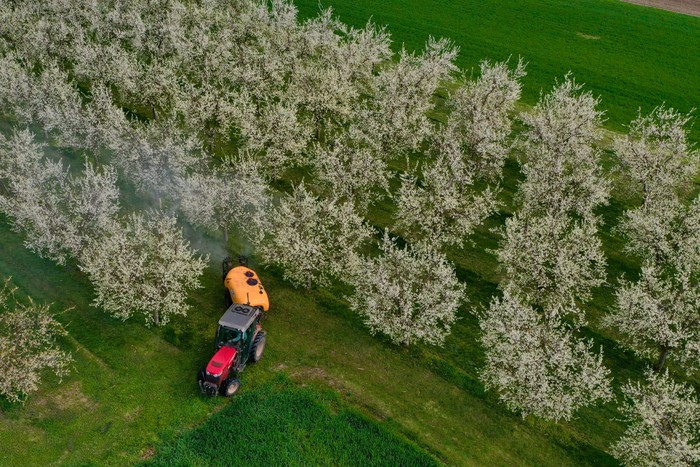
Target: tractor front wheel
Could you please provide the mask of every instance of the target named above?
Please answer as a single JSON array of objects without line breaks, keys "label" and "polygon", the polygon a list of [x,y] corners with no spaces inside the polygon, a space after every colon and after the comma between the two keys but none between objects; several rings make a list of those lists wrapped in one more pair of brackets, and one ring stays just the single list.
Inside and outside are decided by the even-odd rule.
[{"label": "tractor front wheel", "polygon": [[230,397],[237,393],[240,388],[241,384],[240,380],[237,378],[231,378],[226,380],[222,386],[222,395],[227,396],[225,397]]},{"label": "tractor front wheel", "polygon": [[250,357],[249,358],[252,363],[259,361],[263,355],[266,343],[266,331],[260,331],[255,337],[252,345]]}]

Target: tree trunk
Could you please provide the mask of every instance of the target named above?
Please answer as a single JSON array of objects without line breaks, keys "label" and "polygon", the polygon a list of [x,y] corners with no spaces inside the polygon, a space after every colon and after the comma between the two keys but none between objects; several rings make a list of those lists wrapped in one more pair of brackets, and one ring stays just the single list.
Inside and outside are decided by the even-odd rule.
[{"label": "tree trunk", "polygon": [[157,309],[156,308],[153,312],[153,317],[155,325],[158,326],[160,325],[159,313]]},{"label": "tree trunk", "polygon": [[215,125],[208,126],[210,125],[205,124],[204,132],[206,141],[207,149],[210,154],[214,153],[213,152],[214,141],[215,135],[215,130],[214,132]]},{"label": "tree trunk", "polygon": [[228,226],[224,224],[223,229],[224,241],[227,246],[228,244]]},{"label": "tree trunk", "polygon": [[669,352],[671,349],[667,347],[662,347],[660,353],[659,359],[655,368],[657,372],[659,372],[660,373],[663,368],[665,364],[665,362]]},{"label": "tree trunk", "polygon": [[96,145],[91,148],[92,156],[95,166],[95,168],[99,167],[98,149],[97,145]]}]

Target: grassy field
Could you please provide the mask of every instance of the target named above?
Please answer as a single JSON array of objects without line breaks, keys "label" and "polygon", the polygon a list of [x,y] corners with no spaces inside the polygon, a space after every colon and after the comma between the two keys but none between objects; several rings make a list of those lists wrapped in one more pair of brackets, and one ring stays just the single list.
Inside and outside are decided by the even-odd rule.
[{"label": "grassy field", "polygon": [[154,460],[145,462],[144,466],[272,465],[289,465],[380,466],[384,465],[423,466],[439,465],[436,460],[401,437],[392,434],[355,410],[348,409],[336,393],[295,387],[286,377],[282,376],[267,384],[237,397],[221,411],[211,417],[199,427],[168,443]]},{"label": "grassy field", "polygon": [[[595,94],[602,96],[601,108],[607,111],[608,126],[617,131],[635,117],[639,107],[646,113],[662,102],[686,112],[700,105],[700,74],[697,69],[700,52],[700,18],[687,16],[610,0],[356,0],[352,1],[322,0],[322,7],[331,6],[343,22],[359,27],[365,25],[369,17],[378,24],[387,25],[397,49],[403,43],[410,49],[421,48],[430,35],[449,38],[461,48],[457,64],[467,72],[484,59],[500,60],[521,56],[528,62],[523,94],[524,102],[532,104],[537,101],[541,89],[548,89],[569,70]],[[318,0],[294,0],[304,18],[315,15],[319,4]],[[696,124],[692,134],[694,141],[700,141],[700,124]]]}]

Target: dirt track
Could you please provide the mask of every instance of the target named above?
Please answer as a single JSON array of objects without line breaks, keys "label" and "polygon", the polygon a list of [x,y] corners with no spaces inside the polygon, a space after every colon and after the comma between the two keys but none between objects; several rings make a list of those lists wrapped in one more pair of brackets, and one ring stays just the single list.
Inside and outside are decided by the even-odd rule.
[{"label": "dirt track", "polygon": [[621,0],[628,3],[632,3],[681,13],[694,16],[700,16],[700,0]]}]

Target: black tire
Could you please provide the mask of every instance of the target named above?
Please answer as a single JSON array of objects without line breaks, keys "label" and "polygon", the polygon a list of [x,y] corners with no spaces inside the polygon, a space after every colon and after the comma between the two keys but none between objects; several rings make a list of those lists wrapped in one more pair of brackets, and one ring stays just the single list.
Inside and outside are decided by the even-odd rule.
[{"label": "black tire", "polygon": [[227,378],[224,382],[221,387],[221,394],[226,397],[230,397],[236,394],[240,388],[241,384],[240,380],[237,378]]},{"label": "black tire", "polygon": [[266,331],[259,331],[255,337],[252,344],[250,353],[249,360],[252,363],[258,362],[262,357],[264,353],[266,342]]},{"label": "black tire", "polygon": [[197,376],[197,383],[201,385],[201,384],[205,379],[205,370],[206,369],[202,368],[198,371]]}]

